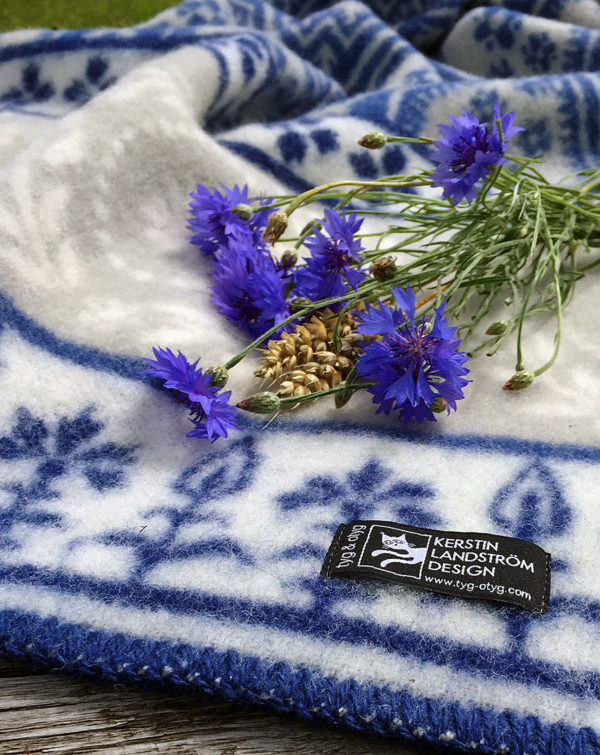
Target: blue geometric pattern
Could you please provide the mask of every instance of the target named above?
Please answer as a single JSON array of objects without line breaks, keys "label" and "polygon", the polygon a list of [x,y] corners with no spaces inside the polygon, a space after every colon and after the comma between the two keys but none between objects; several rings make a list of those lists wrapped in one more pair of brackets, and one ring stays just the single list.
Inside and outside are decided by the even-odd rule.
[{"label": "blue geometric pattern", "polygon": [[[20,407],[16,413],[16,420],[9,434],[0,436],[0,461],[16,462],[30,459],[33,463],[32,474],[25,481],[18,479],[0,483],[0,492],[3,504],[0,510],[0,547],[14,547],[15,542],[11,537],[11,528],[16,524],[60,527],[62,519],[54,504],[62,496],[56,488],[57,481],[63,477],[83,476],[90,487],[101,493],[109,489],[123,486],[126,479],[125,468],[135,462],[134,447],[117,444],[113,442],[97,443],[97,437],[105,426],[93,417],[93,408],[86,408],[73,418],[63,417],[52,428],[40,417],[33,416],[26,408]],[[52,502],[49,507],[43,502]]]},{"label": "blue geometric pattern", "polygon": [[[215,140],[241,174],[259,168],[296,192],[337,176],[367,179],[425,164],[429,150],[424,145],[393,145],[382,151],[364,151],[355,140],[369,130],[434,137],[437,123],[464,107],[487,119],[498,101],[504,111],[515,109],[525,130],[515,141],[515,150],[531,156],[544,152],[569,170],[598,165],[600,153],[600,10],[592,0],[499,0],[492,5],[456,0],[368,0],[190,0],[131,30],[34,31],[0,35],[0,122],[16,145],[39,127],[41,170],[85,175],[84,203],[69,195],[57,216],[93,240],[78,260],[75,238],[44,245],[37,233],[51,215],[39,197],[49,191],[18,170],[0,193],[0,288],[0,650],[121,682],[154,682],[226,696],[447,751],[555,755],[600,753],[600,592],[596,578],[597,548],[589,522],[598,522],[596,492],[600,487],[600,447],[592,432],[587,446],[498,435],[483,408],[476,433],[405,429],[382,424],[302,421],[300,413],[268,425],[243,417],[239,435],[211,446],[186,440],[180,407],[141,375],[138,342],[149,330],[177,338],[172,324],[133,321],[137,304],[129,287],[140,280],[149,304],[156,291],[149,257],[127,258],[132,239],[146,231],[177,270],[173,276],[180,291],[199,270],[176,267],[190,256],[183,233],[163,221],[172,203],[179,218],[185,214],[187,164],[205,164],[197,138]],[[553,555],[550,610],[541,617],[507,604],[469,601],[379,582],[323,579],[320,568],[339,522],[372,518],[446,530],[491,532],[534,541]],[[166,190],[151,158],[143,165],[158,194],[140,193],[138,224],[121,222],[134,203],[123,203],[111,216],[122,233],[104,223],[102,212],[127,149],[145,155],[137,137],[179,139],[176,107],[158,137],[143,113],[123,153],[95,154],[93,169],[67,141],[54,151],[43,149],[48,129],[78,129],[88,113],[128,103],[129,87],[143,91],[164,73],[174,91],[194,80],[175,62],[189,49],[214,72],[195,97],[205,97],[202,112],[188,112],[187,150]],[[106,285],[97,319],[84,301],[55,314],[52,302],[35,305],[54,285],[68,300],[70,277],[93,283],[85,265],[98,257]],[[3,214],[12,192],[32,208],[34,222]],[[217,341],[206,325],[198,302],[197,336]],[[156,303],[166,315],[184,304],[169,299]],[[24,224],[28,235],[21,248],[14,240]],[[538,437],[534,415],[528,437]],[[113,167],[102,174],[101,156]]]},{"label": "blue geometric pattern", "polygon": [[539,460],[534,460],[498,491],[491,505],[491,518],[501,528],[516,537],[529,540],[539,536],[562,535],[567,531],[572,517],[570,506],[566,503],[562,490],[551,469]]},{"label": "blue geometric pattern", "polygon": [[184,507],[162,506],[148,510],[147,516],[164,515],[168,523],[159,541],[149,537],[143,524],[138,532],[123,531],[104,535],[99,539],[104,543],[131,546],[134,551],[135,565],[131,577],[142,577],[160,563],[193,558],[204,553],[216,553],[233,554],[246,562],[250,561],[242,547],[231,538],[224,535],[183,543],[177,538],[189,527],[200,522],[209,521],[217,525],[222,533],[227,532],[231,520],[219,509],[219,503],[223,497],[236,493],[240,494],[249,486],[258,463],[253,439],[248,436],[240,440],[232,441],[225,450],[216,451],[204,458],[201,464],[196,464],[183,470],[172,484],[172,490],[186,497],[188,501]]},{"label": "blue geometric pattern", "polygon": [[439,523],[438,517],[432,512],[427,510],[426,504],[435,498],[435,491],[427,484],[421,484],[396,478],[391,470],[385,467],[375,459],[371,459],[359,469],[349,472],[343,482],[331,477],[309,477],[300,488],[280,495],[277,501],[283,512],[300,508],[308,504],[312,507],[325,507],[329,510],[326,521],[328,532],[336,522],[345,522],[360,518],[382,518],[378,513],[384,506],[388,517],[404,521],[407,517],[414,521],[418,521],[419,526],[433,526]]},{"label": "blue geometric pattern", "polygon": [[110,64],[107,59],[99,56],[93,56],[88,59],[85,70],[84,76],[80,79],[75,79],[64,89],[63,94],[64,99],[80,104],[84,104],[93,97],[95,93],[105,90],[116,81],[116,77],[111,77],[108,73]]},{"label": "blue geometric pattern", "polygon": [[22,70],[20,85],[13,86],[5,91],[0,97],[0,101],[4,103],[12,103],[23,105],[33,102],[42,102],[51,98],[54,94],[54,87],[48,82],[42,82],[40,79],[40,68],[38,64],[31,62],[25,65]]}]

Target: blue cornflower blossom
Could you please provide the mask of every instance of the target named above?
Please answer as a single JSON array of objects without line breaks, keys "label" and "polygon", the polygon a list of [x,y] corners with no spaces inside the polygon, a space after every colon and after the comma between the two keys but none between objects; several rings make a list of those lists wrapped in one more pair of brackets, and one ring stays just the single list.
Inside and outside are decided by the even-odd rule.
[{"label": "blue cornflower blossom", "polygon": [[218,251],[210,274],[214,283],[212,287],[212,301],[222,314],[234,324],[246,330],[255,338],[282,320],[289,316],[290,312],[284,293],[285,282],[283,271],[278,271],[272,257],[246,240],[237,239]]},{"label": "blue cornflower blossom", "polygon": [[[223,193],[216,189],[211,190],[199,184],[196,192],[191,193],[190,210],[191,216],[188,221],[188,229],[193,232],[190,241],[201,248],[205,255],[213,257],[220,247],[227,245],[230,239],[248,239],[258,247],[266,247],[261,238],[272,210],[258,210],[246,221],[233,211],[236,207],[257,201],[248,197],[248,187],[239,188],[237,185],[230,189],[223,185]],[[269,200],[262,200],[260,204],[266,204]]]},{"label": "blue cornflower blossom", "polygon": [[[507,143],[511,138],[524,129],[513,126],[515,116],[512,112],[500,117],[500,105],[496,102],[492,123],[480,123],[474,115],[463,109],[463,116],[449,116],[451,126],[440,124],[438,128],[443,138],[432,142],[438,151],[431,155],[431,159],[439,164],[431,176],[434,180],[433,186],[444,187],[443,198],[451,198],[453,206],[457,204],[464,198],[470,203],[476,198],[475,183],[487,176],[492,166],[504,163],[506,159],[504,155]],[[497,122],[499,118],[502,128],[502,139],[498,131]]]},{"label": "blue cornflower blossom", "polygon": [[389,414],[394,408],[400,411],[400,417],[406,424],[413,418],[419,422],[435,419],[431,406],[435,400],[447,402],[448,410],[456,408],[456,401],[464,397],[462,389],[469,382],[464,377],[469,371],[463,366],[468,357],[458,350],[461,342],[456,336],[456,328],[450,327],[443,317],[445,303],[435,310],[433,322],[425,318],[416,321],[415,295],[409,285],[405,292],[399,289],[391,289],[398,307],[393,309],[380,301],[378,308],[367,305],[366,311],[360,315],[362,321],[356,329],[359,334],[382,336],[381,340],[370,342],[365,348],[356,365],[357,373],[364,378],[377,384],[367,389],[373,396],[373,402],[380,405],[378,412]]},{"label": "blue cornflower blossom", "polygon": [[195,429],[188,433],[188,437],[208,438],[213,442],[220,437],[228,437],[229,429],[240,430],[235,421],[238,415],[235,408],[228,403],[231,396],[231,391],[221,392],[219,388],[211,385],[211,374],[204,374],[202,369],[197,367],[198,361],[191,363],[180,351],[177,356],[169,349],[153,348],[156,360],[144,359],[151,367],[141,373],[164,380],[164,387],[176,391],[179,397],[190,409]]},{"label": "blue cornflower blossom", "polygon": [[293,294],[298,297],[306,297],[314,301],[341,296],[351,287],[356,290],[358,286],[366,277],[366,272],[353,266],[363,262],[360,252],[363,248],[360,241],[354,238],[364,221],[357,219],[356,213],[346,216],[325,208],[323,227],[328,237],[315,227],[312,236],[305,239],[304,244],[311,254],[304,265],[296,268],[293,276],[296,288]]},{"label": "blue cornflower blossom", "polygon": [[193,437],[203,439],[210,439],[212,443],[219,437],[228,437],[228,431],[231,429],[240,430],[239,426],[235,423],[235,418],[239,416],[234,407],[228,404],[231,396],[231,391],[226,391],[216,395],[210,407],[210,411],[200,416],[200,418],[190,418],[196,428],[187,433],[187,437]]}]

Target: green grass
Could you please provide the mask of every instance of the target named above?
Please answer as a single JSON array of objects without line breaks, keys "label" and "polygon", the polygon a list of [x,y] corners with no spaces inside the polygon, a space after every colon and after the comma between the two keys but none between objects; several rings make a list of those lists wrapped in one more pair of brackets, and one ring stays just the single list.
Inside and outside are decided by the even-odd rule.
[{"label": "green grass", "polygon": [[0,0],[0,32],[31,27],[38,28],[45,27],[68,28],[72,29],[102,26],[117,27],[128,26],[148,20],[163,10],[177,4],[177,0],[95,0],[91,1],[87,0]]}]

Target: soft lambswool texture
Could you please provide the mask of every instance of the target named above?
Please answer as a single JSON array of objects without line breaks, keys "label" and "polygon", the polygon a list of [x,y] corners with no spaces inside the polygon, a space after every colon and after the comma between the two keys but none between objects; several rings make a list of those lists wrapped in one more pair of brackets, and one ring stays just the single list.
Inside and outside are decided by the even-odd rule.
[{"label": "soft lambswool texture", "polygon": [[[471,384],[457,414],[426,427],[404,429],[395,419],[375,417],[367,395],[358,396],[339,412],[323,402],[269,424],[245,419],[241,433],[213,444],[184,437],[190,426],[183,407],[138,373],[154,345],[180,350],[206,367],[224,362],[246,342],[210,305],[206,262],[186,238],[187,201],[196,184],[249,184],[254,193],[297,191],[335,177],[369,178],[427,165],[427,149],[408,145],[370,153],[355,143],[368,130],[435,137],[437,124],[464,108],[488,119],[497,100],[527,130],[514,139],[514,149],[526,155],[546,153],[549,177],[598,164],[600,131],[600,12],[592,0],[507,0],[492,6],[458,0],[312,2],[308,0],[202,0],[183,3],[140,26],[125,30],[25,31],[0,35],[0,648],[59,668],[121,680],[195,689],[452,751],[541,755],[600,753],[600,582],[598,578],[600,459],[597,305],[600,287],[593,278],[582,283],[565,316],[563,347],[557,365],[526,391],[509,395],[499,389],[514,370],[514,350],[472,361]],[[322,579],[319,568],[338,524],[360,518],[514,536],[534,541],[553,555],[551,609],[542,617],[508,605],[447,597],[388,584]],[[527,362],[537,367],[552,353],[552,325],[530,322]],[[255,391],[251,358],[232,370],[230,386],[239,398]]]}]

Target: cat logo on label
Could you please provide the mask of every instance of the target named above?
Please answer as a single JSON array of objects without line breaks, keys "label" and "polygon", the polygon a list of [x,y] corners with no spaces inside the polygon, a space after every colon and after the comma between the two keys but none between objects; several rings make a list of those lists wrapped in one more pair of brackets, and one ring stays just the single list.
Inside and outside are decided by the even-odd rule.
[{"label": "cat logo on label", "polygon": [[419,579],[427,553],[431,536],[412,532],[398,528],[379,525],[372,525],[359,558],[357,566],[389,572],[407,577]]}]

